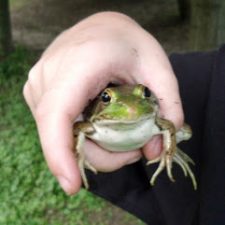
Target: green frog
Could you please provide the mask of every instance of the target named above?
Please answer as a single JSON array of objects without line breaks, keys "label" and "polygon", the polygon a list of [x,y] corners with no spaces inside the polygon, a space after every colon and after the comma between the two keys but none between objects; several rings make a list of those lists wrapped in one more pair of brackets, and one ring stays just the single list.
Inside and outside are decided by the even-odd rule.
[{"label": "green frog", "polygon": [[147,165],[159,162],[159,165],[150,180],[150,184],[154,185],[156,179],[163,169],[166,168],[169,179],[174,182],[174,179],[172,173],[172,163],[175,162],[181,167],[186,177],[188,175],[191,177],[194,189],[197,189],[197,183],[194,175],[188,163],[194,164],[193,160],[190,157],[177,147],[177,143],[191,138],[192,134],[191,127],[185,123],[180,130],[176,131],[174,124],[170,121],[158,116],[159,106],[156,97],[152,94],[148,88],[143,85],[140,84],[136,85],[125,85],[114,87],[108,87],[94,100],[89,105],[83,113],[84,121],[75,122],[74,127],[74,134],[76,142],[76,151],[78,159],[78,163],[84,185],[87,189],[89,187],[84,168],[88,168],[95,173],[97,173],[96,169],[85,159],[83,148],[86,137],[90,139],[107,151],[118,152],[131,151],[142,147],[155,135],[161,134],[163,138],[163,150],[158,158],[148,161]]}]

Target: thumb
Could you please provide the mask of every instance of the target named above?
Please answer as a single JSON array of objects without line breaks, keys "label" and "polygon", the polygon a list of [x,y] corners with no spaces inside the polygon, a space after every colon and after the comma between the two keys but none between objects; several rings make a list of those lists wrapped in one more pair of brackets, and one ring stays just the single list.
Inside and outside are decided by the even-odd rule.
[{"label": "thumb", "polygon": [[[71,92],[67,90],[52,90],[45,94],[34,115],[36,120],[37,125],[43,152],[49,168],[53,175],[56,176],[62,188],[69,194],[73,194],[79,191],[81,184],[80,172],[76,161],[73,148],[74,148],[74,144],[72,131],[72,127],[74,119],[80,114],[80,111],[83,107],[84,103],[81,101],[74,101],[73,97],[71,97]],[[78,99],[84,99],[84,96],[81,96],[81,94],[76,93]]]}]

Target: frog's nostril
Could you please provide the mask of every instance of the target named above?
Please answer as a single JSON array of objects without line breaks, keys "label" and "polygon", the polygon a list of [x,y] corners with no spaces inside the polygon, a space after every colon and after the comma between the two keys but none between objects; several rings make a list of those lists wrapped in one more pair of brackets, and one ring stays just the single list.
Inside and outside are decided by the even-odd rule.
[{"label": "frog's nostril", "polygon": [[137,113],[136,109],[135,109],[132,107],[128,107],[127,110],[129,117],[134,117]]}]

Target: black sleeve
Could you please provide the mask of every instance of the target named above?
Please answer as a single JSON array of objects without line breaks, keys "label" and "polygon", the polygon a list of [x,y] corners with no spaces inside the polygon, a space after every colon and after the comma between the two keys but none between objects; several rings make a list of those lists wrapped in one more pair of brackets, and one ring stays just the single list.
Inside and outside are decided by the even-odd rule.
[{"label": "black sleeve", "polygon": [[176,182],[172,183],[168,178],[165,171],[157,178],[155,186],[151,188],[149,180],[157,166],[150,166],[146,167],[144,159],[134,164],[126,166],[119,170],[111,173],[99,173],[97,176],[87,171],[92,192],[110,201],[120,207],[130,212],[138,217],[148,224],[153,225],[225,225],[225,108],[225,46],[218,51],[203,53],[173,54],[170,58],[174,71],[178,79],[185,115],[186,122],[191,125],[194,134],[191,140],[180,144],[180,148],[190,156],[195,161],[196,165],[193,169],[198,181],[198,190],[194,192],[190,178],[185,178],[182,171],[178,166],[174,165],[173,172]]}]

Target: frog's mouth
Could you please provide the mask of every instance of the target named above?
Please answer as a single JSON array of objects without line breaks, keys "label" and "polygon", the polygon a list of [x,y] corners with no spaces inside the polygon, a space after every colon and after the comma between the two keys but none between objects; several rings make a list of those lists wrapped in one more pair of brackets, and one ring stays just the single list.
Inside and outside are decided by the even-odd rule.
[{"label": "frog's mouth", "polygon": [[106,119],[108,118],[100,119],[95,119],[93,122],[99,125],[104,126],[119,125],[117,126],[122,125],[137,125],[147,121],[148,120],[153,120],[154,116],[152,115],[148,115],[144,116],[140,117],[142,118],[134,119],[125,118],[119,119]]}]

